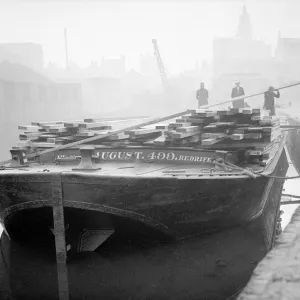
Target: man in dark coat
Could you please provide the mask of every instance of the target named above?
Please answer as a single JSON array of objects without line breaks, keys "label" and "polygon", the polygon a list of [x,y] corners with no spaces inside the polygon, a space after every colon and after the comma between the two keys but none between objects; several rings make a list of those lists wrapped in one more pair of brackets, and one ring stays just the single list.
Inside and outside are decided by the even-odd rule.
[{"label": "man in dark coat", "polygon": [[[241,83],[237,82],[235,83],[235,87],[232,89],[231,98],[234,98],[239,97],[245,95],[244,90],[241,86],[240,88],[240,84]],[[245,106],[244,99],[239,99],[241,100],[234,101],[232,105],[233,105],[233,108],[244,108]]]},{"label": "man in dark coat", "polygon": [[[270,86],[268,91],[264,93],[264,104],[263,108],[270,111],[270,116],[274,116],[275,114],[275,101],[274,97],[279,98],[280,98],[280,94],[279,90],[275,90],[274,87]],[[278,93],[275,93],[276,92]]]},{"label": "man in dark coat", "polygon": [[200,90],[199,88],[196,93],[196,97],[198,101],[198,108],[200,108],[200,106],[207,105],[208,103],[208,98],[209,96],[208,91],[209,90],[205,89],[204,84],[205,83],[201,82],[200,86]]}]

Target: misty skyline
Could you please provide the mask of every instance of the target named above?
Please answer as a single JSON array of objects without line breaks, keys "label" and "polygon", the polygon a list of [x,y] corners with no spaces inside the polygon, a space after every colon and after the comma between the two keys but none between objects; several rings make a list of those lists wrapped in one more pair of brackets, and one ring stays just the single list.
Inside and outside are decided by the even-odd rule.
[{"label": "misty skyline", "polygon": [[139,69],[140,54],[153,54],[152,38],[156,38],[166,67],[170,73],[176,73],[194,66],[196,61],[211,60],[212,54],[213,38],[218,37],[231,37],[235,35],[243,4],[245,4],[250,15],[254,39],[262,40],[271,45],[274,51],[276,44],[279,29],[283,37],[300,37],[297,29],[300,23],[297,19],[300,3],[293,1],[193,1],[166,1],[160,2],[138,1],[60,1],[6,1],[2,0],[0,14],[3,25],[0,30],[0,42],[25,42],[29,41],[41,44],[44,50],[45,65],[50,61],[63,67],[65,63],[64,28],[67,28],[68,40],[68,51],[69,59],[82,67],[89,65],[92,60],[100,62],[102,57],[111,57],[125,55],[127,68]]}]

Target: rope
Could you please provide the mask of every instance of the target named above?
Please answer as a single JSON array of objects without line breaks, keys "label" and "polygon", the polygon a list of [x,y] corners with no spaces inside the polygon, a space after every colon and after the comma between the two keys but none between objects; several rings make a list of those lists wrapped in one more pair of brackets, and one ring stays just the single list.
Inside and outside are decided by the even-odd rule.
[{"label": "rope", "polygon": [[260,170],[260,172],[256,171],[254,171],[250,168],[243,168],[229,162],[225,163],[215,162],[217,161],[213,162],[218,165],[222,166],[226,168],[230,168],[240,170],[243,175],[247,175],[250,177],[254,178],[261,177],[265,177],[269,178],[285,180],[296,179],[300,178],[300,175],[294,176],[278,176],[262,174]]},{"label": "rope", "polygon": [[282,194],[282,196],[289,197],[297,199],[300,199],[300,196],[296,195],[288,194]]},{"label": "rope", "polygon": [[300,178],[299,174],[298,176],[289,176],[291,177],[287,176],[283,177],[279,176],[274,176],[270,175],[260,174],[262,177],[266,177],[270,178],[279,179],[285,180],[296,179]]}]

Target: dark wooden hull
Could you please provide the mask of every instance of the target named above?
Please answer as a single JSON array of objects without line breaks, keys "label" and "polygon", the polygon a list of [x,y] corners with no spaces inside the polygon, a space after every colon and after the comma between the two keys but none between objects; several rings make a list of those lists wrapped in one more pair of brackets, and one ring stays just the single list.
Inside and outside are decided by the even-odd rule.
[{"label": "dark wooden hull", "polygon": [[[37,229],[46,231],[53,226],[52,209],[54,195],[52,189],[53,183],[57,181],[61,183],[65,212],[65,219],[70,228],[70,233],[73,227],[78,230],[78,240],[84,229],[112,228],[117,232],[122,232],[128,234],[137,234],[149,230],[177,240],[196,235],[200,235],[251,222],[262,213],[269,196],[269,189],[273,182],[268,177],[259,177],[255,179],[245,176],[234,177],[226,176],[210,176],[177,178],[177,176],[164,178],[131,176],[127,177],[70,173],[66,172],[61,175],[52,173],[21,175],[17,174],[0,177],[2,192],[0,196],[2,219],[3,224],[11,238],[17,240],[22,239]],[[285,169],[282,157],[277,157],[275,169],[272,173],[280,172],[281,168]]]},{"label": "dark wooden hull", "polygon": [[[143,297],[150,299],[223,299],[244,286],[249,278],[257,262],[261,260],[274,243],[283,180],[270,178],[210,179],[170,179],[105,178],[87,177],[72,174],[61,177],[65,209],[65,222],[70,226],[66,233],[68,242],[77,252],[81,234],[85,228],[115,228],[115,234],[93,253],[81,253],[68,263],[71,299],[94,299],[100,297],[106,299],[139,299]],[[51,205],[53,195],[50,187],[57,178],[57,174],[45,173],[41,175],[15,176],[2,178],[2,187],[9,191],[1,196],[1,217],[11,241],[4,235],[1,240],[3,265],[7,271],[0,281],[4,284],[6,278],[15,299],[55,299],[57,294],[54,238],[49,229],[53,226]],[[285,176],[288,166],[284,149],[280,154],[272,175]],[[49,287],[41,289],[36,286]]]}]

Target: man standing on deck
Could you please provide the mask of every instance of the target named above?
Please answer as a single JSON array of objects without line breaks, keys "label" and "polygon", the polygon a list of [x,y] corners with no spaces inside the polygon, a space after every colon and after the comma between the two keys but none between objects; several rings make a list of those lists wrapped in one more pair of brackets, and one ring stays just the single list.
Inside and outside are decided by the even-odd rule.
[{"label": "man standing on deck", "polygon": [[[236,82],[235,85],[236,86],[232,89],[231,98],[234,98],[239,97],[245,95],[244,90],[241,86],[240,88],[240,82]],[[232,102],[233,108],[244,108],[245,106],[244,99],[242,99]]]},{"label": "man standing on deck", "polygon": [[208,103],[208,98],[209,96],[208,91],[209,90],[205,89],[204,84],[205,83],[201,82],[200,86],[200,90],[199,88],[196,93],[196,97],[198,101],[198,108],[200,108],[200,106],[207,105]]},{"label": "man standing on deck", "polygon": [[[274,87],[270,86],[268,91],[264,93],[264,104],[263,108],[270,111],[270,116],[274,116],[276,114],[275,111],[275,101],[274,97],[279,98],[280,98],[280,94],[279,90],[274,89]],[[278,93],[275,93],[276,92]]]}]

